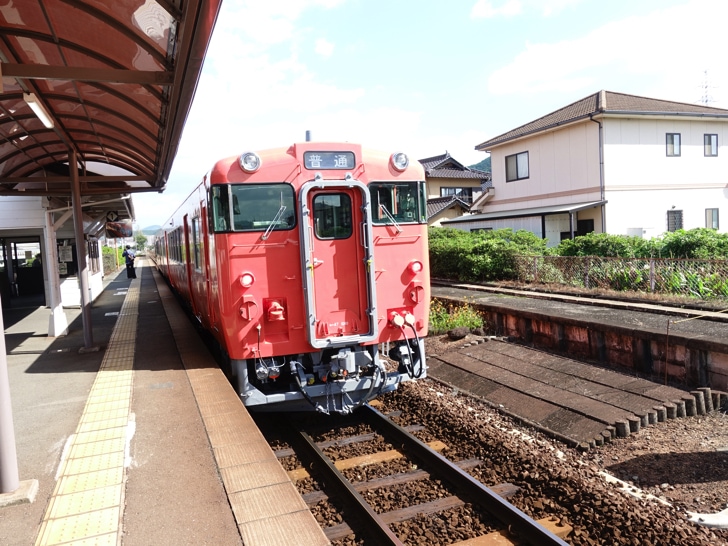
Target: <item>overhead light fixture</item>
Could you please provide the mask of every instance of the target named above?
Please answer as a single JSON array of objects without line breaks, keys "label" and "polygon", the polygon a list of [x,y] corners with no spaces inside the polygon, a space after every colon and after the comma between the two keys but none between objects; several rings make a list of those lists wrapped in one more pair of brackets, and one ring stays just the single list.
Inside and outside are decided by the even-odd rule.
[{"label": "overhead light fixture", "polygon": [[24,100],[43,124],[46,128],[50,129],[54,127],[54,123],[49,114],[40,102],[39,103],[34,93],[24,93],[23,96]]}]

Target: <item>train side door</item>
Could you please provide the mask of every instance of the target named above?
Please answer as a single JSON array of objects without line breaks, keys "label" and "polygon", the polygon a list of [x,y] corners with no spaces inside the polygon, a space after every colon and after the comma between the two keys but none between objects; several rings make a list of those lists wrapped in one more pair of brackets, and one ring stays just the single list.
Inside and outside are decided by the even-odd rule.
[{"label": "train side door", "polygon": [[184,283],[188,300],[191,303],[193,314],[199,318],[199,312],[197,303],[194,298],[193,281],[193,266],[191,260],[192,240],[191,242],[192,230],[189,215],[185,214],[183,218],[184,231],[183,232],[183,238],[184,242],[182,250],[183,265],[185,278]]},{"label": "train side door", "polygon": [[299,196],[302,264],[307,316],[307,328],[309,343],[316,348],[331,347],[348,343],[369,341],[377,338],[377,325],[369,190],[365,185],[348,177],[345,181],[326,181],[318,179],[303,185]]},{"label": "train side door", "polygon": [[203,201],[201,204],[201,213],[200,217],[202,234],[201,237],[202,255],[205,287],[205,295],[207,306],[207,311],[209,319],[211,325],[215,325],[217,318],[215,310],[215,305],[213,305],[212,280],[211,282],[212,274],[210,245],[209,220],[207,216],[208,210]]}]

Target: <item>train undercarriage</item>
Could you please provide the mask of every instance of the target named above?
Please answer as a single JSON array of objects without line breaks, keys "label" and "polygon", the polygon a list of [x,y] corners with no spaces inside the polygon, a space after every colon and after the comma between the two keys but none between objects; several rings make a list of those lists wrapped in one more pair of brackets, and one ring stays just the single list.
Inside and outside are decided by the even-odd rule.
[{"label": "train undercarriage", "polygon": [[426,376],[424,341],[419,339],[395,342],[388,344],[329,348],[313,353],[238,360],[231,361],[233,385],[246,406],[255,411],[315,411],[327,414],[335,413],[348,414],[363,404],[384,393],[395,390],[401,383]]}]

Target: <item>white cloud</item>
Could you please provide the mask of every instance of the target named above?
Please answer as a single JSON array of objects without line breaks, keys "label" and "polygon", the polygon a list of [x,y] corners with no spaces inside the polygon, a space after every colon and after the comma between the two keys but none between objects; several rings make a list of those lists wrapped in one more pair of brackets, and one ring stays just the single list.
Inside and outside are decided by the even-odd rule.
[{"label": "white cloud", "polygon": [[[630,76],[654,75],[659,86],[673,96],[666,96],[664,91],[657,97],[695,102],[694,96],[699,96],[695,76],[696,68],[710,70],[718,81],[725,78],[722,41],[724,21],[728,15],[728,4],[711,2],[707,0],[693,0],[682,5],[656,11],[647,15],[610,22],[578,38],[551,43],[526,44],[525,49],[516,55],[509,64],[493,72],[489,78],[488,89],[497,95],[542,93],[548,91],[573,92],[586,89],[590,92],[605,88],[615,91],[631,92],[627,89],[613,89],[613,83],[601,80],[601,74],[606,72],[621,75],[618,85],[629,85]],[[688,77],[691,94],[685,84]]]},{"label": "white cloud", "polygon": [[333,54],[334,46],[335,45],[323,38],[318,38],[315,43],[315,51],[316,53],[325,57],[329,57]]},{"label": "white cloud", "polygon": [[478,0],[471,10],[471,18],[494,18],[499,16],[506,17],[513,17],[527,12],[536,11],[540,11],[545,18],[556,14],[568,7],[581,3],[583,0],[506,0],[495,6],[492,0]]},{"label": "white cloud", "polygon": [[582,2],[582,0],[540,0],[536,5],[541,8],[543,16],[548,17],[556,14],[569,7],[574,6]]},{"label": "white cloud", "polygon": [[342,4],[346,0],[279,0],[268,2],[262,2],[258,0],[246,0],[222,5],[226,18],[218,18],[214,34],[218,34],[218,27],[222,25],[229,28],[228,32],[245,35],[249,39],[258,44],[275,44],[289,39],[294,35],[296,22],[304,11],[314,8],[330,9]]},{"label": "white cloud", "polygon": [[494,7],[493,3],[489,0],[478,0],[471,10],[471,18],[493,18],[497,16],[501,16],[510,17],[518,15],[522,12],[522,5],[520,0],[507,0],[498,7]]}]

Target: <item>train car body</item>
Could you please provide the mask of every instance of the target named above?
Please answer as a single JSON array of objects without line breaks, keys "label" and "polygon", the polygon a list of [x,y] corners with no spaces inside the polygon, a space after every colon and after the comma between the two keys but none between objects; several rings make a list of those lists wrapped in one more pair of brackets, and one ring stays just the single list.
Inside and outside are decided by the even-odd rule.
[{"label": "train car body", "polygon": [[427,335],[430,294],[424,171],[419,163],[410,164],[404,154],[389,154],[366,150],[355,144],[307,142],[284,148],[244,154],[217,162],[157,236],[152,255],[159,269],[205,330],[209,331],[222,349],[224,364],[245,405],[264,410],[312,410],[346,413],[381,393],[395,389],[401,382],[427,375],[423,338]]}]

